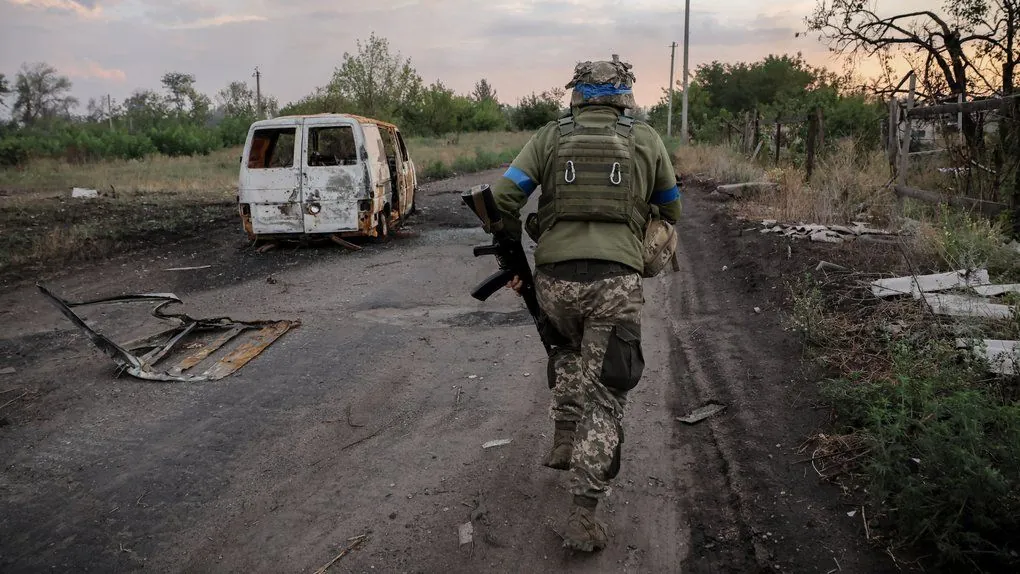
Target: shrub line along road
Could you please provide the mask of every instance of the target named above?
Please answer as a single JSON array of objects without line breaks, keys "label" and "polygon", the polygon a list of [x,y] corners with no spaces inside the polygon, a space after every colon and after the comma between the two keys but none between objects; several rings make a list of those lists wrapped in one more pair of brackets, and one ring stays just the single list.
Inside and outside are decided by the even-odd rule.
[{"label": "shrub line along road", "polygon": [[[210,237],[133,254],[52,277],[46,284],[69,299],[145,291],[176,292],[192,316],[231,316],[237,319],[300,319],[302,323],[237,373],[217,383],[165,384],[113,377],[113,366],[27,284],[0,294],[0,360],[18,371],[0,378],[0,392],[14,386],[30,392],[24,400],[6,408],[0,434],[0,571],[34,571],[309,572],[323,566],[361,534],[368,537],[329,569],[338,572],[830,572],[885,572],[891,565],[863,542],[861,518],[850,518],[837,490],[820,484],[795,448],[821,421],[813,383],[799,367],[799,344],[779,324],[784,292],[769,261],[786,259],[773,238],[739,236],[739,226],[691,190],[681,226],[681,273],[647,280],[643,335],[647,368],[627,410],[623,468],[605,511],[614,536],[608,549],[593,556],[570,555],[553,530],[567,511],[566,476],[539,465],[551,437],[543,350],[520,300],[506,291],[481,304],[468,293],[496,262],[471,256],[471,246],[488,241],[456,193],[499,176],[499,170],[427,184],[411,225],[418,235],[347,254],[331,247],[251,253],[238,229],[211,232]],[[675,419],[712,399],[728,406],[722,414],[692,427]],[[95,318],[137,332],[147,309],[117,309]],[[474,542],[460,546],[457,527],[471,520]],[[512,438],[508,445],[483,450],[483,442]],[[189,272],[166,272],[170,267],[213,265]]]}]

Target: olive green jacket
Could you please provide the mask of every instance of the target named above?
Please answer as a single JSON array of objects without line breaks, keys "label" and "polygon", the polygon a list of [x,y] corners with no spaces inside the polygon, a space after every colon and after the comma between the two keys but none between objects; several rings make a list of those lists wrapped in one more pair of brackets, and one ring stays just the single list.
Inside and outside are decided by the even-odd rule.
[{"label": "olive green jacket", "polygon": [[[642,241],[626,224],[582,221],[560,221],[540,237],[535,253],[536,266],[576,259],[597,259],[619,262],[640,272],[643,268]],[[493,187],[494,198],[508,229],[519,237],[521,232],[520,213],[530,196],[547,180],[555,164],[554,145],[559,133],[556,122],[551,122],[541,128],[527,143],[506,172]],[[663,219],[675,224],[681,213],[680,195],[671,159],[659,135],[647,124],[634,122],[635,150],[635,190],[643,190],[647,201]],[[615,124],[619,115],[614,108],[606,106],[586,106],[575,112],[575,122],[580,125]]]}]

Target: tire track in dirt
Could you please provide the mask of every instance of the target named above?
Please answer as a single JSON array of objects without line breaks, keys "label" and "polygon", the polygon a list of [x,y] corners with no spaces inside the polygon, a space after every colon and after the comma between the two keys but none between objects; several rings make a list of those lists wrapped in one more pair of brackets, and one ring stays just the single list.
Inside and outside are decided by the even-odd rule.
[{"label": "tire track in dirt", "polygon": [[859,520],[851,523],[841,507],[837,491],[819,483],[798,460],[795,449],[820,422],[808,403],[817,396],[816,386],[801,366],[800,348],[795,338],[783,330],[780,312],[784,304],[784,288],[769,270],[790,253],[770,238],[743,236],[737,223],[694,191],[685,203],[685,214],[680,225],[679,271],[673,286],[670,322],[674,338],[673,369],[681,378],[675,413],[680,416],[711,401],[728,406],[724,412],[693,426],[677,423],[678,441],[692,450],[692,480],[682,504],[692,532],[692,551],[683,569],[689,572],[828,572],[834,568],[857,572],[886,572],[892,569],[858,534]]}]

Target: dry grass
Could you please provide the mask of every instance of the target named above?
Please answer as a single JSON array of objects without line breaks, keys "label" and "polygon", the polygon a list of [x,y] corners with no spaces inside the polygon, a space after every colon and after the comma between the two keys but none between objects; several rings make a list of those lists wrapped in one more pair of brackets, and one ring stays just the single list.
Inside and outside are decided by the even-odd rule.
[{"label": "dry grass", "polygon": [[476,133],[456,134],[441,138],[426,138],[416,137],[407,139],[408,152],[420,170],[439,161],[444,165],[451,166],[466,157],[472,157],[479,154],[501,155],[511,150],[515,152],[523,147],[532,136],[532,132],[484,132]]},{"label": "dry grass", "polygon": [[721,184],[760,181],[765,180],[765,171],[760,167],[752,163],[744,156],[729,147],[722,145],[697,145],[678,148],[676,155],[676,167],[684,177],[692,177],[696,180],[710,180]]},{"label": "dry grass", "polygon": [[217,150],[208,156],[180,157],[152,156],[143,160],[112,160],[76,165],[53,159],[41,159],[33,161],[25,168],[0,170],[0,188],[28,191],[45,191],[68,190],[72,187],[85,187],[107,192],[114,190],[119,193],[173,192],[177,193],[194,192],[228,197],[236,191],[240,165],[241,147]]},{"label": "dry grass", "polygon": [[[49,159],[34,161],[24,168],[0,170],[0,276],[42,269],[48,265],[98,259],[146,245],[207,234],[212,230],[241,226],[235,208],[241,147],[219,150],[207,156],[173,158],[157,156],[135,161],[113,160],[77,165]],[[499,133],[463,134],[446,138],[410,138],[407,147],[421,174],[435,162],[458,169],[499,161],[524,146],[531,133]],[[93,200],[70,199],[71,187],[98,189],[103,197]]]},{"label": "dry grass", "polygon": [[864,216],[880,221],[888,219],[895,205],[895,198],[887,185],[889,181],[887,162],[881,152],[873,152],[862,156],[855,152],[852,141],[841,141],[820,158],[810,182],[805,181],[803,169],[789,166],[766,169],[751,162],[744,156],[725,146],[697,146],[680,149],[677,154],[677,167],[683,175],[719,183],[767,181],[778,184],[778,188],[760,192],[739,203],[736,209],[743,216],[749,218],[774,219],[785,222],[826,223],[846,223]]}]

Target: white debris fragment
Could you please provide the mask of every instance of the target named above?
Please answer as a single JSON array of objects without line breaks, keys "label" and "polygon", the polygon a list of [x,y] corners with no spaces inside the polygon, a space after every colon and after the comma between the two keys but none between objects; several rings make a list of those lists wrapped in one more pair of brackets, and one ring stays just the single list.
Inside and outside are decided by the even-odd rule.
[{"label": "white debris fragment", "polygon": [[478,378],[478,375],[470,375],[466,378],[470,379],[474,379]]},{"label": "white debris fragment", "polygon": [[819,271],[849,271],[846,267],[840,265],[825,261],[820,261],[814,270]]},{"label": "white debris fragment", "polygon": [[814,230],[810,236],[810,240],[815,242],[836,243],[843,243],[844,239],[837,233],[832,232],[828,230]]},{"label": "white debris fragment", "polygon": [[929,293],[963,287],[985,285],[990,283],[988,272],[985,268],[975,270],[960,270],[944,273],[927,275],[914,277],[910,276],[882,279],[872,282],[872,293],[877,297],[889,297],[910,294],[916,299],[920,299],[920,292]]},{"label": "white debris fragment", "polygon": [[1007,293],[1020,293],[1020,284],[1005,284],[1001,285],[979,285],[971,288],[978,294],[987,297],[1001,296]]},{"label": "white debris fragment", "polygon": [[996,319],[1005,319],[1010,317],[1012,313],[1012,306],[990,303],[983,299],[949,294],[925,293],[924,298],[935,314],[960,317],[974,317]]},{"label": "white debris fragment", "polygon": [[977,340],[957,339],[957,346],[963,348],[972,348],[974,354],[987,360],[990,372],[1006,375],[1013,375],[1017,373],[1017,365],[1020,361],[1020,341],[982,339],[984,340]]},{"label": "white debris fragment", "polygon": [[511,443],[513,439],[497,439],[499,440],[494,440],[487,442],[482,445],[483,449],[488,449],[501,446],[504,446]]},{"label": "white debris fragment", "polygon": [[855,510],[847,512],[847,516],[852,518],[853,517],[856,515],[857,511]]},{"label": "white debris fragment", "polygon": [[458,532],[459,542],[461,546],[472,543],[473,537],[473,526],[471,522],[459,525]]},{"label": "white debris fragment", "polygon": [[682,417],[677,417],[677,420],[689,424],[694,424],[704,420],[724,410],[726,406],[721,404],[713,403],[708,403],[708,404],[697,409],[696,409],[686,416]]},{"label": "white debris fragment", "polygon": [[98,198],[98,191],[94,189],[80,188],[74,187],[76,188],[72,188],[71,198],[88,199]]},{"label": "white debris fragment", "polygon": [[18,371],[13,367],[5,367],[7,368],[0,369],[0,375],[9,375],[14,374]]},{"label": "white debris fragment", "polygon": [[759,313],[761,312],[761,308],[759,307],[754,307],[754,311],[755,313]]},{"label": "white debris fragment", "polygon": [[799,239],[805,238],[816,242],[839,243],[858,239],[865,240],[878,240],[877,236],[888,237],[897,235],[897,232],[872,228],[868,227],[860,222],[854,222],[853,227],[842,225],[828,225],[800,223],[796,225],[782,224],[778,223],[774,220],[763,220],[761,233],[775,233]]}]

